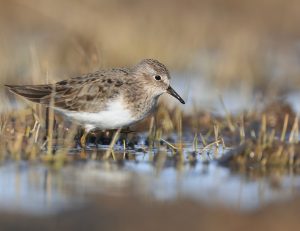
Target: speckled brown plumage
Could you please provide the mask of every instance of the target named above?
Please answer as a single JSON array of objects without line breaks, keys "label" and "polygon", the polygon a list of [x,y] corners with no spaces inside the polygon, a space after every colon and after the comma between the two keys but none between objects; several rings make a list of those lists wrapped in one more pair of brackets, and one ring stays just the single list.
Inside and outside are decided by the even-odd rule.
[{"label": "speckled brown plumage", "polygon": [[135,116],[137,121],[144,118],[147,115],[152,112],[160,95],[167,92],[179,99],[183,104],[184,102],[178,95],[169,85],[170,76],[166,67],[155,59],[145,59],[132,68],[128,69],[124,68],[118,68],[107,70],[100,70],[89,74],[60,81],[54,84],[16,86],[18,85],[6,85],[10,91],[22,96],[31,101],[38,103],[50,105],[52,101],[54,109],[66,112],[81,112],[96,113],[107,110],[111,102],[118,100],[124,101],[124,107],[128,109]]}]

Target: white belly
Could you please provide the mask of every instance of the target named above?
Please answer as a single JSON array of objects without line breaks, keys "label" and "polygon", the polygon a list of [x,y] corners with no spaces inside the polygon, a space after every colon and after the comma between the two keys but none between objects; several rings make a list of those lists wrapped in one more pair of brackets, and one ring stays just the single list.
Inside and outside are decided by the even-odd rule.
[{"label": "white belly", "polygon": [[85,112],[74,112],[62,111],[67,117],[76,122],[80,124],[84,125],[87,130],[90,130],[94,128],[103,129],[115,129],[124,127],[129,125],[137,121],[133,115],[132,115],[131,111],[124,107],[124,103],[123,100],[116,100],[109,103],[106,109],[102,111],[93,113]]}]

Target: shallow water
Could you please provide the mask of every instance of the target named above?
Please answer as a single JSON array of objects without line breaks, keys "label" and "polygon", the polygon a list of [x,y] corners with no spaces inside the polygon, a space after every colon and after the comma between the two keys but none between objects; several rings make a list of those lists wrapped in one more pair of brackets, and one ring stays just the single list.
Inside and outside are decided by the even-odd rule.
[{"label": "shallow water", "polygon": [[300,188],[300,177],[288,172],[284,174],[276,174],[266,177],[252,178],[243,174],[232,173],[228,168],[218,166],[216,162],[206,163],[197,162],[195,166],[187,164],[179,170],[172,166],[163,168],[159,171],[140,154],[136,155],[136,161],[125,161],[121,164],[95,161],[78,161],[57,170],[53,168],[40,163],[18,162],[7,162],[0,167],[0,210],[29,213],[36,215],[43,215],[56,213],[63,210],[79,207],[89,202],[89,195],[106,195],[120,197],[130,194],[140,199],[154,199],[160,201],[173,201],[177,199],[187,199],[204,203],[210,206],[224,206],[243,211],[251,211],[275,201],[285,200],[293,197]]}]

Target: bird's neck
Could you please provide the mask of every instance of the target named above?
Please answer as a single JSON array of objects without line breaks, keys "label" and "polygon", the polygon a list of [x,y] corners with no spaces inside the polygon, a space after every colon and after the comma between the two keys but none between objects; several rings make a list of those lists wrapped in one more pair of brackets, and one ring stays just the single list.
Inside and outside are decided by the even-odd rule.
[{"label": "bird's neck", "polygon": [[135,107],[133,110],[135,111],[138,118],[138,119],[142,119],[149,115],[150,114],[155,110],[159,96],[153,97],[152,95],[146,94],[142,94],[144,95],[140,95],[140,97],[135,100],[137,100],[135,106]]}]

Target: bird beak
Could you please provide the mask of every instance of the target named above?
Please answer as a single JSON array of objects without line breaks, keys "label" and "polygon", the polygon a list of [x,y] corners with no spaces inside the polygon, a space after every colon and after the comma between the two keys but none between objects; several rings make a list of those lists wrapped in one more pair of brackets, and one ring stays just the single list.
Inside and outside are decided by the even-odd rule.
[{"label": "bird beak", "polygon": [[168,93],[177,99],[183,104],[185,104],[185,102],[174,89],[170,86],[167,88],[167,93]]}]

